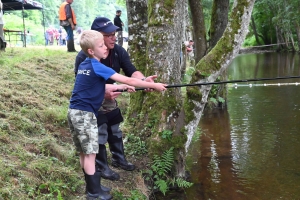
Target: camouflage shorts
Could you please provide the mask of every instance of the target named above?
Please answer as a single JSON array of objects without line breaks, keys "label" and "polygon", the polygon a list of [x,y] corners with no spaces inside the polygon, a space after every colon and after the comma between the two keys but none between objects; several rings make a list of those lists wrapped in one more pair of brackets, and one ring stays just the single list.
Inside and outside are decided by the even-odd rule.
[{"label": "camouflage shorts", "polygon": [[94,154],[98,153],[99,146],[98,143],[98,132],[97,121],[96,117],[94,113],[80,110],[73,109],[69,109],[68,112],[68,122],[73,141],[76,148],[76,151],[81,152],[85,154]]}]

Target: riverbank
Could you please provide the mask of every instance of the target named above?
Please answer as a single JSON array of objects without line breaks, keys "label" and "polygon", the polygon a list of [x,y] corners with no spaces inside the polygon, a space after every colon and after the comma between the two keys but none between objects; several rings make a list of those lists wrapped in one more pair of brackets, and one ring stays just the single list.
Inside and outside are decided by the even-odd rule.
[{"label": "riverbank", "polygon": [[[1,81],[0,88],[0,139],[1,143],[0,152],[0,162],[3,170],[0,171],[0,199],[85,199],[85,187],[83,174],[78,162],[78,157],[75,153],[67,125],[66,116],[68,106],[74,81],[74,64],[77,53],[68,53],[64,47],[16,47],[12,48],[8,47],[5,52],[0,52],[0,64],[2,71],[0,77]],[[118,182],[101,179],[103,185],[111,187],[114,199],[146,199],[147,189],[143,183],[141,172],[142,160],[147,158],[140,158],[129,152],[127,157],[129,161],[137,165],[137,170],[129,172],[111,167],[120,174],[121,178]],[[129,97],[125,95],[120,98],[121,106],[127,106]],[[124,136],[128,133],[124,128]]]},{"label": "riverbank", "polygon": [[239,53],[240,54],[255,53],[261,53],[274,52],[277,50],[273,47],[275,46],[257,46],[255,47],[250,47],[240,48]]}]

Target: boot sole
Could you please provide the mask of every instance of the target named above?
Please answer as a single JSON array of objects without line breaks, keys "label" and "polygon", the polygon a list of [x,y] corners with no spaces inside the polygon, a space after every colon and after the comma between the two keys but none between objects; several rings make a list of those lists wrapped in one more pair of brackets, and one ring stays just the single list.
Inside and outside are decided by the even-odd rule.
[{"label": "boot sole", "polygon": [[112,181],[116,181],[120,180],[120,177],[116,178],[108,176],[102,175],[101,173],[101,177],[104,179],[107,179]]},{"label": "boot sole", "polygon": [[115,168],[120,168],[126,171],[131,171],[135,170],[135,165],[132,170],[130,167],[130,169],[125,166],[119,164],[115,162],[112,162],[112,166],[117,167]]},{"label": "boot sole", "polygon": [[86,198],[86,200],[110,200],[114,197],[103,199],[105,198],[95,197],[91,197],[87,195]]}]

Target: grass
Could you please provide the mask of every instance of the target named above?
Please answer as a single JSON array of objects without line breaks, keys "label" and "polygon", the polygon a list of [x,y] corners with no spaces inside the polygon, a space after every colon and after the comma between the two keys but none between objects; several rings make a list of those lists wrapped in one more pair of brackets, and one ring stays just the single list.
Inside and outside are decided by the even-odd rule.
[{"label": "grass", "polygon": [[[76,53],[67,53],[65,48],[54,48],[36,47],[16,48],[7,48],[5,52],[0,52],[0,63],[1,71],[0,78],[1,82],[0,87],[0,149],[0,199],[84,199],[84,179],[79,164],[78,157],[75,153],[66,120],[67,110],[74,80],[74,74],[73,70]],[[130,179],[125,178],[118,183],[103,182],[107,185],[113,187],[112,193],[121,196],[127,196],[131,193],[135,192],[136,186],[133,180],[141,175],[136,172],[130,172]],[[126,173],[121,175],[126,178]]]}]

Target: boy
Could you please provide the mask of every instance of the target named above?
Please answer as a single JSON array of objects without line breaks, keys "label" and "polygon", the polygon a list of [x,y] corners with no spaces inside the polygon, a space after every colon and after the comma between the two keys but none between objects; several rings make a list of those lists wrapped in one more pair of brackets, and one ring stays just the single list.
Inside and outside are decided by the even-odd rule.
[{"label": "boy", "polygon": [[97,123],[98,111],[104,98],[105,90],[105,81],[109,78],[115,81],[126,84],[114,86],[116,89],[123,90],[127,90],[134,93],[135,89],[133,86],[156,89],[155,90],[164,92],[166,84],[145,82],[139,79],[131,78],[118,74],[112,69],[100,63],[100,59],[107,57],[107,49],[104,44],[103,35],[99,32],[92,30],[87,30],[82,33],[80,41],[80,45],[82,49],[88,56],[85,61],[80,64],[76,78],[68,112],[68,121],[73,140],[77,151],[80,152],[80,164],[84,172],[86,183],[86,191],[88,197],[97,198],[108,200],[112,198],[110,194],[101,190],[100,179],[101,174],[95,170],[95,158],[99,148],[98,141],[98,130]]}]

